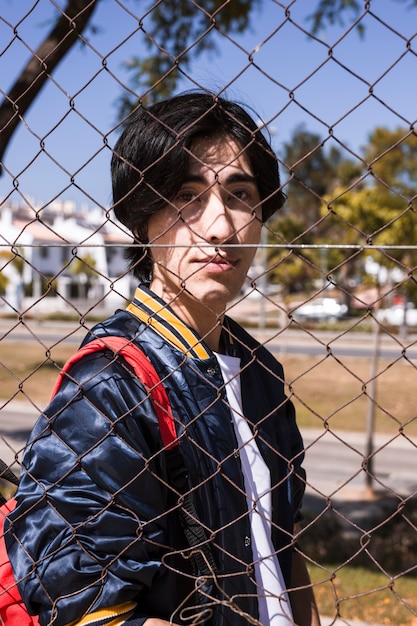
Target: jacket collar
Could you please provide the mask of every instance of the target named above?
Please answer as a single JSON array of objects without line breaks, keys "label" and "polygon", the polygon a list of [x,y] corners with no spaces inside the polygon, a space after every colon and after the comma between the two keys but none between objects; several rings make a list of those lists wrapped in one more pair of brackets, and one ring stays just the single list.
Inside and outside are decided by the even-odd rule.
[{"label": "jacket collar", "polygon": [[140,284],[136,289],[133,300],[127,307],[127,310],[132,313],[142,321],[151,327],[167,341],[175,347],[183,352],[189,357],[203,359],[207,359],[211,357],[212,353],[205,345],[197,333],[183,322],[179,318],[165,302],[144,285]]},{"label": "jacket collar", "polygon": [[[184,323],[163,300],[142,283],[136,289],[132,302],[127,306],[127,310],[149,326],[173,346],[181,351],[188,357],[202,359],[212,358],[213,354],[195,330]],[[229,354],[234,354],[233,338],[229,330],[227,319],[224,320],[221,339],[225,352]]]}]

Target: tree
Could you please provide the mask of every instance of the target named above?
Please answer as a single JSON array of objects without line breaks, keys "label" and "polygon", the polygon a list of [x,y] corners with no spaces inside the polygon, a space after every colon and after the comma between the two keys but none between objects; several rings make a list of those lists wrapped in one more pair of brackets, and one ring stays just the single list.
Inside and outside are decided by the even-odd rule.
[{"label": "tree", "polygon": [[[417,184],[417,137],[413,132],[399,128],[393,131],[383,128],[376,128],[369,137],[369,142],[364,151],[364,161],[368,163],[368,171],[364,175],[360,183],[348,189],[339,187],[326,197],[326,205],[323,205],[322,214],[328,222],[331,232],[340,239],[340,243],[373,244],[376,248],[372,255],[374,260],[388,269],[399,268],[403,271],[403,290],[416,301],[416,282],[412,274],[417,265],[417,254],[412,250],[417,239],[417,223],[415,209],[415,191]],[[387,246],[387,249],[378,250],[378,246]]]},{"label": "tree", "polygon": [[328,148],[326,144],[318,134],[309,132],[303,125],[299,125],[293,132],[289,141],[283,144],[283,155],[282,174],[283,180],[288,179],[287,198],[286,206],[288,211],[296,214],[302,221],[304,230],[315,226],[320,219],[320,208],[325,194],[338,184],[348,183],[360,173],[358,166],[352,161],[343,157],[342,153],[335,145]]},{"label": "tree", "polygon": [[5,294],[7,287],[9,283],[9,279],[4,271],[3,272],[4,268],[10,260],[10,253],[5,251],[1,251],[0,254],[0,296]]},{"label": "tree", "polygon": [[[189,66],[191,59],[205,50],[216,49],[212,35],[217,30],[228,34],[244,32],[249,26],[253,11],[257,6],[261,7],[266,0],[201,0],[194,2],[187,0],[166,0],[145,6],[140,0],[136,0],[143,13],[142,25],[146,23],[147,45],[150,53],[144,60],[137,57],[126,60],[126,67],[131,71],[131,91],[141,93],[141,101],[153,100],[171,93],[175,88],[179,79]],[[12,87],[0,103],[0,175],[5,152],[16,129],[50,77],[54,70],[78,41],[85,41],[84,33],[91,24],[92,17],[102,0],[66,0],[62,9],[55,3],[59,12],[59,17],[39,48],[31,57]],[[343,22],[343,17],[350,11],[354,17],[359,17],[362,6],[359,0],[318,0],[315,10],[307,19],[312,23],[313,34],[336,21]],[[121,96],[120,115],[121,119],[139,104],[136,96]],[[417,6],[417,0],[395,0],[413,7]]]},{"label": "tree", "polygon": [[[298,241],[299,233],[303,231],[304,225],[303,220],[293,213],[286,213],[274,219],[268,227],[268,242],[274,244],[272,248],[268,249],[267,259],[268,271],[268,279],[274,284],[279,284],[284,298],[292,292],[309,288],[317,274],[309,256],[309,251],[300,251],[291,247],[291,242]],[[307,241],[311,241],[309,236]],[[303,242],[306,243],[306,237]]]},{"label": "tree", "polygon": [[[136,56],[126,61],[126,67],[130,70],[132,91],[142,93],[140,101],[146,103],[171,94],[175,89],[179,81],[190,65],[191,60],[199,56],[202,52],[215,50],[213,35],[216,30],[228,34],[241,33],[248,29],[253,10],[262,4],[263,0],[234,0],[227,2],[223,0],[199,0],[198,3],[187,0],[165,0],[164,2],[154,4],[151,11],[146,17],[148,21],[145,28],[147,34],[146,43],[150,54],[144,60]],[[124,119],[138,104],[136,95],[123,95],[121,101],[119,113],[120,119]]]},{"label": "tree", "polygon": [[98,0],[68,0],[55,24],[38,49],[31,57],[6,96],[0,104],[0,171],[5,152],[14,133],[28,110],[59,63],[66,55],[72,47],[80,38],[95,10]]},{"label": "tree", "polygon": [[[350,13],[353,19],[359,18],[362,10],[368,11],[370,7],[368,2],[359,2],[359,0],[319,0],[314,12],[308,16],[308,20],[312,23],[312,30],[315,35],[329,24],[333,25],[337,23],[343,26],[346,13]],[[406,4],[411,8],[417,7],[417,0],[394,0],[398,3]],[[357,27],[360,33],[365,32],[362,24],[358,23]]]},{"label": "tree", "polygon": [[[295,248],[285,263],[285,276],[280,261],[289,251],[282,248],[272,249],[269,255],[272,281],[284,284],[289,289],[301,284],[307,289],[315,281],[325,284],[327,274],[339,285],[348,297],[350,280],[363,272],[364,257],[356,247],[362,245],[388,246],[387,250],[375,251],[373,259],[388,269],[401,268],[404,276],[404,291],[416,301],[417,295],[417,283],[412,273],[417,266],[417,255],[404,247],[413,247],[417,238],[417,225],[415,206],[415,190],[417,186],[417,135],[413,130],[398,128],[394,130],[377,127],[370,135],[361,160],[356,163],[344,157],[338,149],[326,150],[318,136],[298,128],[284,148],[283,162],[289,178],[287,209],[271,222],[270,244],[287,242]],[[333,245],[330,250],[319,246],[330,241]],[[297,249],[294,244],[303,244],[303,249]]]},{"label": "tree", "polygon": [[96,262],[95,258],[90,254],[88,253],[80,257],[76,256],[70,264],[70,272],[77,280],[76,284],[77,288],[77,296],[83,298],[87,297],[90,288],[93,282],[97,279]]},{"label": "tree", "polygon": [[18,275],[21,282],[22,281],[25,261],[21,251],[13,248],[11,251],[5,250],[0,251],[0,295],[4,295],[9,284],[10,280],[10,272]]},{"label": "tree", "polygon": [[[227,33],[242,32],[248,27],[251,11],[262,0],[234,0],[230,3],[219,0],[199,0],[199,4],[185,0],[166,0],[153,6],[148,14],[143,11],[148,21],[147,40],[148,49],[152,51],[146,59],[135,58],[125,62],[132,71],[134,87],[144,90],[145,99],[150,100],[170,93],[174,90],[182,71],[187,68],[193,55],[214,47],[212,35],[217,28]],[[66,0],[64,8],[60,10],[58,19],[38,49],[33,55],[0,105],[0,171],[5,152],[16,129],[57,66],[77,42],[85,40],[83,34],[101,0]],[[120,115],[123,116],[138,104],[137,99],[132,96],[122,99]],[[144,4],[137,0],[139,6]]]},{"label": "tree", "polygon": [[[301,244],[305,246],[302,250],[294,247],[291,253],[283,247],[271,248],[269,254],[270,279],[283,285],[287,291],[311,287],[314,281],[318,281],[322,284],[326,284],[326,272],[330,268],[339,266],[342,259],[335,249],[323,256],[323,252],[308,246],[335,240],[335,236],[323,211],[324,198],[338,185],[347,186],[361,174],[360,166],[350,159],[344,157],[342,152],[334,146],[328,147],[317,134],[308,131],[301,125],[294,130],[289,141],[283,145],[282,179],[290,181],[286,187],[287,199],[284,209],[270,222],[269,243],[287,243],[293,246]],[[285,256],[286,260],[284,266],[281,261]]]},{"label": "tree", "polygon": [[376,180],[389,187],[391,191],[398,194],[407,200],[414,198],[417,185],[417,136],[415,131],[402,128],[398,128],[393,131],[383,127],[378,127],[370,134],[368,145],[365,151],[365,160],[369,163],[372,173]]}]

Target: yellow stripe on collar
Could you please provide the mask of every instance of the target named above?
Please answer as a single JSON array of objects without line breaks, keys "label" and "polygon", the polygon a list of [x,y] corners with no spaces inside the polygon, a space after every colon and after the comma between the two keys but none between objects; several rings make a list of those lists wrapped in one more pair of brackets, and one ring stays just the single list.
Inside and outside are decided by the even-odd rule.
[{"label": "yellow stripe on collar", "polygon": [[153,296],[151,292],[142,286],[138,286],[135,292],[134,300],[127,306],[127,310],[131,312],[142,321],[150,326],[170,343],[189,357],[203,359],[207,359],[212,356],[202,342],[201,338],[189,327],[178,318],[169,307]]}]

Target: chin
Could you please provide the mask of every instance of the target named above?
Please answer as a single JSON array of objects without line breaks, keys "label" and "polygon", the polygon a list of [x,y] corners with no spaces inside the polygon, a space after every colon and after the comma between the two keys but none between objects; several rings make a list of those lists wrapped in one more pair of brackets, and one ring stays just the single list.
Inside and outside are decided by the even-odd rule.
[{"label": "chin", "polygon": [[228,304],[236,298],[239,293],[239,290],[232,290],[225,288],[214,289],[207,293],[203,296],[196,298],[201,302],[214,310],[218,312],[223,312],[227,308]]}]

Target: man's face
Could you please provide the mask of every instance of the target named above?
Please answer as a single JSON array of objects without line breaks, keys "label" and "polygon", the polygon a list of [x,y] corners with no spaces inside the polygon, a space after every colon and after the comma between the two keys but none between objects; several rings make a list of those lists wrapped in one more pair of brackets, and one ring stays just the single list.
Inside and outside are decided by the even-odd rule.
[{"label": "man's face", "polygon": [[250,165],[240,147],[233,139],[226,137],[200,139],[192,145],[187,178],[171,203],[150,218],[148,225],[148,234],[153,262],[153,277],[151,288],[178,311],[194,309],[219,314],[223,313],[228,302],[238,295],[248,271],[259,243],[262,225],[259,191]]}]

